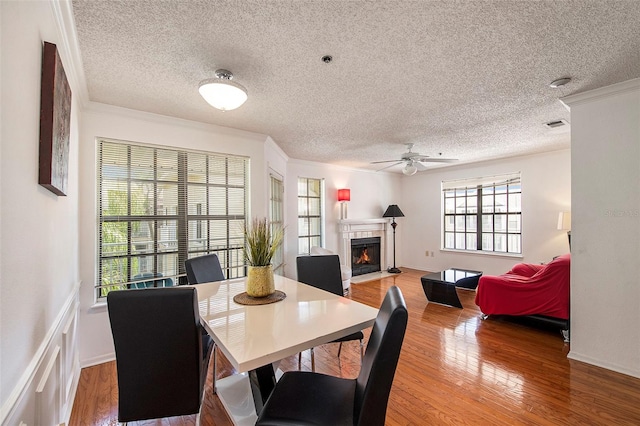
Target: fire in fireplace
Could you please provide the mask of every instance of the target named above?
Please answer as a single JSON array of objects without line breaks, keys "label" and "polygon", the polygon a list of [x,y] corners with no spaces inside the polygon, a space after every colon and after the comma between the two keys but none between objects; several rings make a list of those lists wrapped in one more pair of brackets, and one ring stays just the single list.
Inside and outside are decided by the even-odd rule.
[{"label": "fire in fireplace", "polygon": [[376,272],[381,270],[380,259],[380,237],[373,237],[371,238],[360,238],[351,240],[351,262],[352,276],[362,275],[367,273]]}]

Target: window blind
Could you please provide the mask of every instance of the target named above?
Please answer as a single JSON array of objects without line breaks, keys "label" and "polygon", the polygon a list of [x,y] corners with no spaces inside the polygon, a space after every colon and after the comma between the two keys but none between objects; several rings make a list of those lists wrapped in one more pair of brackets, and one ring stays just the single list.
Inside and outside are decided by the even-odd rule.
[{"label": "window blind", "polygon": [[442,182],[443,212],[443,242],[442,247],[446,249],[500,253],[522,254],[522,210],[521,201],[522,193],[520,172],[502,175]]},{"label": "window blind", "polygon": [[166,286],[187,283],[184,274],[184,261],[189,258],[216,252],[228,278],[245,276],[245,269],[242,248],[244,244],[243,232],[248,202],[248,159],[243,157],[138,144],[109,140],[99,140],[98,177],[99,186],[98,279],[96,284],[98,297],[103,297],[112,289]]},{"label": "window blind", "polygon": [[449,181],[442,181],[442,190],[450,190],[471,188],[488,187],[519,184],[521,180],[521,172],[515,172],[513,173],[484,177],[471,178]]}]

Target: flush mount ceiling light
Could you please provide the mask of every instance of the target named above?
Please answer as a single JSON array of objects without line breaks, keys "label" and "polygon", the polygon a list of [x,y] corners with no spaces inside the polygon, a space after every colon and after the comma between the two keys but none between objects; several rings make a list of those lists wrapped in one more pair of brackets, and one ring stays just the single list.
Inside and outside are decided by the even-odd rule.
[{"label": "flush mount ceiling light", "polygon": [[235,109],[239,107],[246,101],[248,97],[246,89],[241,85],[233,81],[233,75],[230,71],[223,69],[219,69],[214,72],[217,77],[201,81],[199,85],[199,91],[202,97],[212,106],[223,111],[227,111]]},{"label": "flush mount ceiling light", "polygon": [[417,167],[413,164],[413,161],[411,161],[406,164],[402,171],[403,173],[404,174],[408,176],[414,175],[417,171]]}]

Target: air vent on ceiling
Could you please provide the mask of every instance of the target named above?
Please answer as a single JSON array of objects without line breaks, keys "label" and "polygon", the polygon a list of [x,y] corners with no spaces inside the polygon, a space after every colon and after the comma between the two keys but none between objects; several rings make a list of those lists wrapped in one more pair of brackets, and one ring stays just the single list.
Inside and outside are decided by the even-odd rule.
[{"label": "air vent on ceiling", "polygon": [[546,126],[551,129],[562,127],[566,125],[568,125],[568,123],[566,120],[562,119],[558,120],[556,120],[545,123],[545,127]]}]

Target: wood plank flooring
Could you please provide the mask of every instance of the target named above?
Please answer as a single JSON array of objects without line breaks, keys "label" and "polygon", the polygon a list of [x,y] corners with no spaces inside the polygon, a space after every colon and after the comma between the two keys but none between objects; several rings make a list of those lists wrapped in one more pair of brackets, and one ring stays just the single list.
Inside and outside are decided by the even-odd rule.
[{"label": "wood plank flooring", "polygon": [[[640,380],[566,358],[569,348],[557,330],[537,328],[500,318],[480,319],[480,312],[474,303],[475,291],[458,290],[464,310],[427,303],[419,279],[425,272],[403,268],[403,274],[352,286],[352,299],[378,308],[387,290],[393,284],[401,287],[409,310],[409,323],[388,406],[386,424],[391,426],[436,424],[451,425],[640,425]],[[115,362],[110,362],[82,370],[70,425],[117,425],[117,384]],[[323,345],[315,350],[316,371],[347,377],[356,377],[359,370],[358,342],[344,343],[341,359],[337,359],[338,344]],[[212,394],[210,380],[207,385],[200,425],[231,425],[217,396]],[[195,425],[194,415],[134,423],[138,425]],[[310,370],[309,351],[305,351],[300,367],[295,355],[281,362],[282,370]],[[235,373],[223,356],[219,355],[218,378]]]}]

